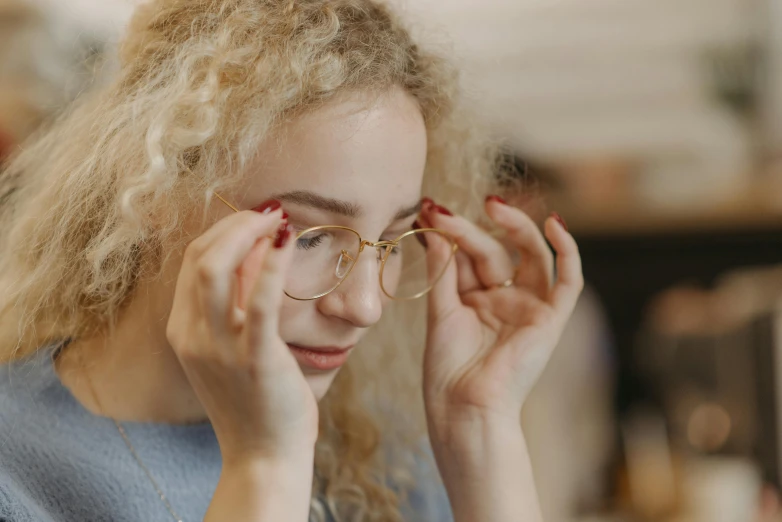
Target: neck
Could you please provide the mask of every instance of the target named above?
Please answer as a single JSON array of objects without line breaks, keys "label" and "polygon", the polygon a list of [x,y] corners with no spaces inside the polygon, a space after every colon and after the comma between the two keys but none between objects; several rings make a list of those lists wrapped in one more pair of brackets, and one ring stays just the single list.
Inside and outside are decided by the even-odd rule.
[{"label": "neck", "polygon": [[166,299],[149,292],[138,292],[138,295],[146,295],[147,299],[133,299],[112,332],[83,339],[75,339],[66,348],[56,362],[57,373],[63,383],[79,401],[92,413],[124,421],[153,422],[179,424],[204,422],[206,415],[165,335],[168,312],[155,303],[171,303]]}]

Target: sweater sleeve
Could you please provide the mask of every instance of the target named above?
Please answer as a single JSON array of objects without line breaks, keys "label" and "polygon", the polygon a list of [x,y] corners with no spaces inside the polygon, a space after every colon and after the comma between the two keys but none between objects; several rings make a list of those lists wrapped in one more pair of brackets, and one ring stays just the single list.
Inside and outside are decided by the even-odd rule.
[{"label": "sweater sleeve", "polygon": [[41,514],[35,515],[34,503],[16,483],[12,481],[8,474],[4,469],[0,468],[0,522],[49,522],[50,519]]},{"label": "sweater sleeve", "polygon": [[422,455],[417,455],[413,468],[415,487],[408,493],[408,505],[403,511],[404,520],[411,522],[453,522],[453,517],[448,496],[438,471],[429,443],[425,440],[422,444]]}]

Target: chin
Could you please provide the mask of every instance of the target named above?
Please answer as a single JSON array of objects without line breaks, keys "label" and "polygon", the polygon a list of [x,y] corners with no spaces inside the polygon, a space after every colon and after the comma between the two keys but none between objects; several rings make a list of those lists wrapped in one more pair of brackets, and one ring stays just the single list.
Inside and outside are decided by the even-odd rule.
[{"label": "chin", "polygon": [[339,370],[334,370],[326,372],[310,373],[305,372],[304,376],[317,401],[319,401],[325,396],[334,380]]}]

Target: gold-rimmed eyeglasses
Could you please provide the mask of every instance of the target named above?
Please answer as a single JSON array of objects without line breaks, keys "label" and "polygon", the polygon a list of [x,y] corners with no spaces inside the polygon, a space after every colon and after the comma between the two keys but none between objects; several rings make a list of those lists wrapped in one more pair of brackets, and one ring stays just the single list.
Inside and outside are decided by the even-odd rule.
[{"label": "gold-rimmed eyeglasses", "polygon": [[[357,231],[348,227],[336,225],[322,225],[304,229],[296,233],[296,243],[284,291],[289,298],[302,301],[318,299],[332,292],[342,284],[356,265],[359,257],[366,247],[375,248],[377,255],[379,285],[385,295],[394,300],[414,300],[427,294],[442,277],[453,258],[458,247],[453,236],[444,230],[432,228],[415,228],[405,232],[393,240],[370,241],[363,239]],[[426,258],[427,245],[446,245],[450,254],[439,259]],[[218,199],[236,213],[240,211],[219,194],[214,193]]]}]

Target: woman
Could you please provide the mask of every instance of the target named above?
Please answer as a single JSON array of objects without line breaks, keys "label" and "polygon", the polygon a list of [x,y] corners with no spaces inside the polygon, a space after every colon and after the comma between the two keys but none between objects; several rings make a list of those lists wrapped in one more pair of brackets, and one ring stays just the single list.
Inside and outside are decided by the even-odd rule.
[{"label": "woman", "polygon": [[[576,243],[556,216],[546,222],[545,235],[558,254],[556,283],[547,242],[529,218],[497,197],[477,198],[498,167],[497,154],[458,107],[455,76],[442,60],[419,49],[387,9],[371,1],[157,0],[138,11],[121,52],[121,73],[112,87],[87,98],[11,163],[4,174],[2,347],[8,347],[0,387],[0,517],[14,522],[33,520],[409,520],[506,521],[540,519],[519,417],[523,401],[554,347],[582,286]],[[419,339],[424,347],[422,381],[426,429],[448,500],[428,485],[434,476],[416,455],[415,409],[407,399]],[[524,260],[518,271],[500,242],[472,222],[483,216],[509,236]]]}]

